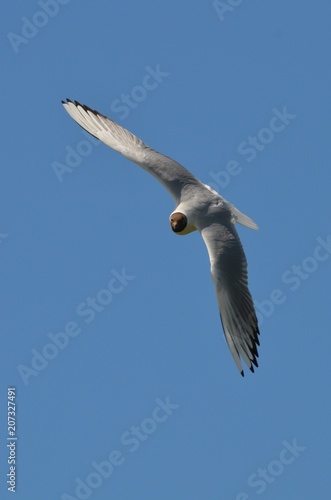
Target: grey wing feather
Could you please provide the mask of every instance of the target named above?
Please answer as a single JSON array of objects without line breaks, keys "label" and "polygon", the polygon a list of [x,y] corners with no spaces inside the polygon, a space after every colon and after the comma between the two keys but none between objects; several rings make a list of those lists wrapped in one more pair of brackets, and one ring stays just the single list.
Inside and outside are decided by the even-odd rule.
[{"label": "grey wing feather", "polygon": [[242,375],[244,374],[241,363],[241,359],[245,362],[252,372],[254,372],[254,366],[258,366],[257,362],[259,341],[258,337],[259,332],[257,319],[252,298],[248,288],[247,261],[239,237],[233,224],[214,223],[202,229],[201,233],[207,247],[211,263],[211,272],[215,287],[218,304],[225,337],[235,362]]},{"label": "grey wing feather", "polygon": [[201,186],[201,183],[186,169],[178,163],[170,158],[152,149],[145,144],[136,136],[112,120],[85,105],[81,105],[78,101],[71,102],[68,98],[67,101],[62,101],[63,106],[71,117],[84,129],[92,135],[113,149],[119,152],[130,160],[136,163],[155,177],[170,193],[176,203],[180,202],[183,187],[189,185],[197,185]]}]

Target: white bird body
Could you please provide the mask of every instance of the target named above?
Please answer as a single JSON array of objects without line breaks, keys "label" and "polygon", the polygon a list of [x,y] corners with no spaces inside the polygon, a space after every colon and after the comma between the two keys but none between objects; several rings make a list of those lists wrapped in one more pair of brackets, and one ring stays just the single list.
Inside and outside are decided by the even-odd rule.
[{"label": "white bird body", "polygon": [[251,229],[259,229],[253,220],[241,212],[210,187],[202,183],[185,168],[170,158],[150,148],[130,132],[108,118],[80,103],[68,100],[62,103],[66,110],[75,121],[88,132],[141,167],[155,177],[168,191],[176,203],[176,207],[170,216],[170,222],[172,229],[176,234],[185,235],[195,230],[199,231],[206,245],[210,259],[212,279],[215,285],[216,295],[225,337],[235,362],[242,375],[244,374],[241,363],[241,358],[253,372],[253,365],[258,366],[257,362],[259,341],[258,337],[259,331],[252,298],[248,289],[247,266],[246,258],[238,235],[234,225],[235,221]]}]

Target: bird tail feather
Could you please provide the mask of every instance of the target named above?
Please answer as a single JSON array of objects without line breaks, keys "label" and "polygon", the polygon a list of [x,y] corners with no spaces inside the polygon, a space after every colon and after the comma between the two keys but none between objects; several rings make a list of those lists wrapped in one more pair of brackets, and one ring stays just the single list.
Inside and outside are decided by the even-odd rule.
[{"label": "bird tail feather", "polygon": [[232,214],[234,218],[235,222],[236,222],[246,227],[251,229],[258,230],[258,225],[250,218],[238,210],[237,208],[232,205]]}]

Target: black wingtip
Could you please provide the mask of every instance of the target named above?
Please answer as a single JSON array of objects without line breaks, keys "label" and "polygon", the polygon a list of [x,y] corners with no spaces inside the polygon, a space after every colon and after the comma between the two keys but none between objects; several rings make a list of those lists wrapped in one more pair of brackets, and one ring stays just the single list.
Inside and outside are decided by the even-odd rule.
[{"label": "black wingtip", "polygon": [[255,359],[253,359],[252,362],[255,366],[256,367],[260,366],[258,365],[258,361]]},{"label": "black wingtip", "polygon": [[240,372],[242,377],[244,377],[244,371],[243,370]]}]

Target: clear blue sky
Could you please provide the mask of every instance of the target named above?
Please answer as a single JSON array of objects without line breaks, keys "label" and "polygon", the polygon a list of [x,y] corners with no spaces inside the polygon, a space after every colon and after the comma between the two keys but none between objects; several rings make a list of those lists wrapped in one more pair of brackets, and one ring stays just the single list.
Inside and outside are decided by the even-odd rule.
[{"label": "clear blue sky", "polygon": [[[1,22],[1,107],[2,141],[0,253],[1,271],[1,498],[13,498],[7,490],[7,387],[16,387],[18,429],[16,446],[17,500],[117,499],[122,500],[286,500],[326,498],[330,491],[330,281],[331,277],[330,126],[330,23],[331,7],[329,1],[271,0],[267,2],[213,1],[49,1],[20,0],[7,3]],[[248,258],[250,288],[256,304],[261,326],[260,368],[241,378],[225,343],[210,277],[207,252],[198,232],[179,239],[169,229],[168,217],[174,207],[168,194],[155,180],[125,158],[87,137],[61,106],[61,99],[74,98],[108,115],[141,137],[146,143],[180,162],[260,224],[259,232],[237,227]]]}]

